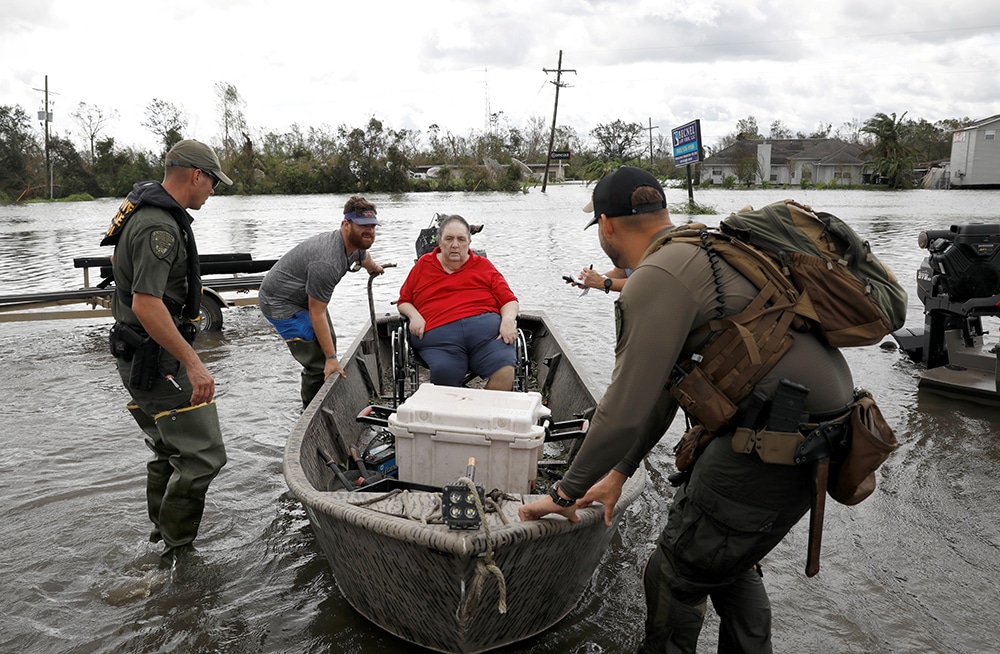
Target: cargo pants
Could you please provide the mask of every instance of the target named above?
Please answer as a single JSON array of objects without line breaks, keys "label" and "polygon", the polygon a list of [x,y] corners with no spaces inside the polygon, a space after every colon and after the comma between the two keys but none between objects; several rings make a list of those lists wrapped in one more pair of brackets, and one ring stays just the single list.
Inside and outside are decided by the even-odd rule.
[{"label": "cargo pants", "polygon": [[[132,361],[116,359],[121,379],[133,398],[128,409],[145,434],[145,442],[154,456],[147,462],[146,494],[148,515],[153,525],[150,542],[165,541],[164,559],[168,561],[175,554],[191,548],[200,526],[208,487],[227,461],[215,403],[189,408],[191,388],[185,369],[165,350],[160,356],[160,373],[149,391],[129,388]],[[171,371],[180,391],[165,377]]]},{"label": "cargo pants", "polygon": [[646,635],[640,651],[646,654],[695,652],[709,597],[720,619],[719,652],[771,652],[771,608],[760,572],[759,561],[772,550],[808,510],[811,498],[811,466],[786,466],[764,463],[754,454],[734,453],[729,435],[713,440],[695,464],[690,480],[678,489],[665,527],[645,568],[644,581],[647,608]]}]

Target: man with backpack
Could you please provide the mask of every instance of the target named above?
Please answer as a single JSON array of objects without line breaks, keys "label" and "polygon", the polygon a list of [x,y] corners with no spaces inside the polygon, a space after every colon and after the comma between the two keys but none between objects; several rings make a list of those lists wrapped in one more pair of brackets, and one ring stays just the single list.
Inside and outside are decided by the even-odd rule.
[{"label": "man with backpack", "polygon": [[[806,329],[783,331],[773,354],[747,344],[718,375],[737,372],[749,362],[769,361],[748,397],[738,398],[730,412],[718,398],[715,381],[701,372],[699,353],[720,334],[735,332],[750,338],[754,328],[733,329],[747,314],[765,321],[781,311],[761,311],[758,288],[714,250],[696,242],[672,242],[668,236],[681,229],[671,224],[662,187],[647,171],[625,166],[602,178],[593,190],[592,211],[601,246],[617,267],[634,269],[616,304],[616,360],[611,383],[593,417],[587,437],[572,466],[546,497],[519,509],[522,521],[558,513],[576,522],[576,509],[602,503],[609,526],[622,486],[668,429],[681,402],[690,419],[685,441],[696,444],[682,474],[670,476],[679,485],[662,532],[644,572],[647,615],[642,652],[695,652],[709,597],[720,619],[719,651],[771,652],[771,612],[759,563],[811,507],[815,465],[794,465],[792,460],[775,463],[772,454],[789,436],[803,438],[796,427],[842,417],[854,401],[852,373],[840,352]],[[774,329],[789,327],[783,317]],[[782,306],[778,297],[770,299],[771,306]]]}]

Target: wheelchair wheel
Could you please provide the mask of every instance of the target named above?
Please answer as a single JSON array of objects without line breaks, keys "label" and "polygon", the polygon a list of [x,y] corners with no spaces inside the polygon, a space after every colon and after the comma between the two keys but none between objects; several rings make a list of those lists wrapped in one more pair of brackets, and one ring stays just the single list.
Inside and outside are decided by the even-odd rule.
[{"label": "wheelchair wheel", "polygon": [[513,391],[518,392],[527,392],[530,376],[531,363],[528,354],[528,350],[527,341],[522,330],[518,329],[517,339],[515,343],[516,359]]},{"label": "wheelchair wheel", "polygon": [[417,388],[419,384],[417,364],[411,349],[407,332],[408,327],[405,321],[393,331],[391,344],[393,357],[393,392],[394,402],[397,407],[405,401]]}]

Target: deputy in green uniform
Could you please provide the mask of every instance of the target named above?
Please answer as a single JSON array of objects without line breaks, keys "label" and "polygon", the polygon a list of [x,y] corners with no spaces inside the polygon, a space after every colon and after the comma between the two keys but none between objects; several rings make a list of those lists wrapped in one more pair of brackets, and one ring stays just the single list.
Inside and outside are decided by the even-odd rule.
[{"label": "deputy in green uniform", "polygon": [[122,380],[131,397],[128,409],[145,434],[145,442],[154,454],[147,465],[147,508],[153,527],[150,542],[164,541],[163,562],[169,566],[178,554],[191,550],[202,518],[208,486],[227,461],[214,399],[215,381],[191,346],[198,331],[201,288],[198,254],[188,210],[199,210],[220,182],[233,183],[222,171],[217,155],[206,145],[194,140],[181,140],[166,155],[163,182],[137,182],[115,216],[101,245],[115,245],[112,265],[116,290],[111,306],[115,320],[109,341]]},{"label": "deputy in green uniform", "polygon": [[[521,520],[537,519],[549,513],[559,513],[576,522],[576,509],[601,502],[609,525],[623,485],[666,431],[678,408],[666,388],[677,368],[705,343],[710,333],[697,328],[741,311],[757,296],[757,289],[725,261],[693,243],[659,244],[672,227],[662,187],[652,175],[637,168],[623,167],[601,179],[593,191],[593,218],[586,227],[597,224],[600,244],[616,266],[635,269],[616,304],[617,341],[615,365],[610,385],[597,409],[582,448],[562,481],[555,485],[550,496],[520,508]],[[709,597],[720,618],[719,652],[771,652],[771,611],[758,563],[808,510],[812,499],[811,466],[764,463],[754,450],[734,449],[732,430],[722,429],[698,459],[689,478],[681,478],[666,523],[644,571],[647,614],[642,652],[695,652]],[[758,385],[762,393],[773,397],[785,379],[809,390],[801,410],[810,415],[841,414],[853,400],[852,375],[841,353],[809,333],[796,333],[791,348]]]}]

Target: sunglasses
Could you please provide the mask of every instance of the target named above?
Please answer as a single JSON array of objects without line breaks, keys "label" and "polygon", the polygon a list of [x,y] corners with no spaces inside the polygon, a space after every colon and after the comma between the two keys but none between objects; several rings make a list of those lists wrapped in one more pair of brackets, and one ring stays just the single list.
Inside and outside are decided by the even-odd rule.
[{"label": "sunglasses", "polygon": [[206,170],[198,168],[198,170],[212,179],[212,186],[213,192],[217,188],[221,181],[221,179],[212,173]]}]

